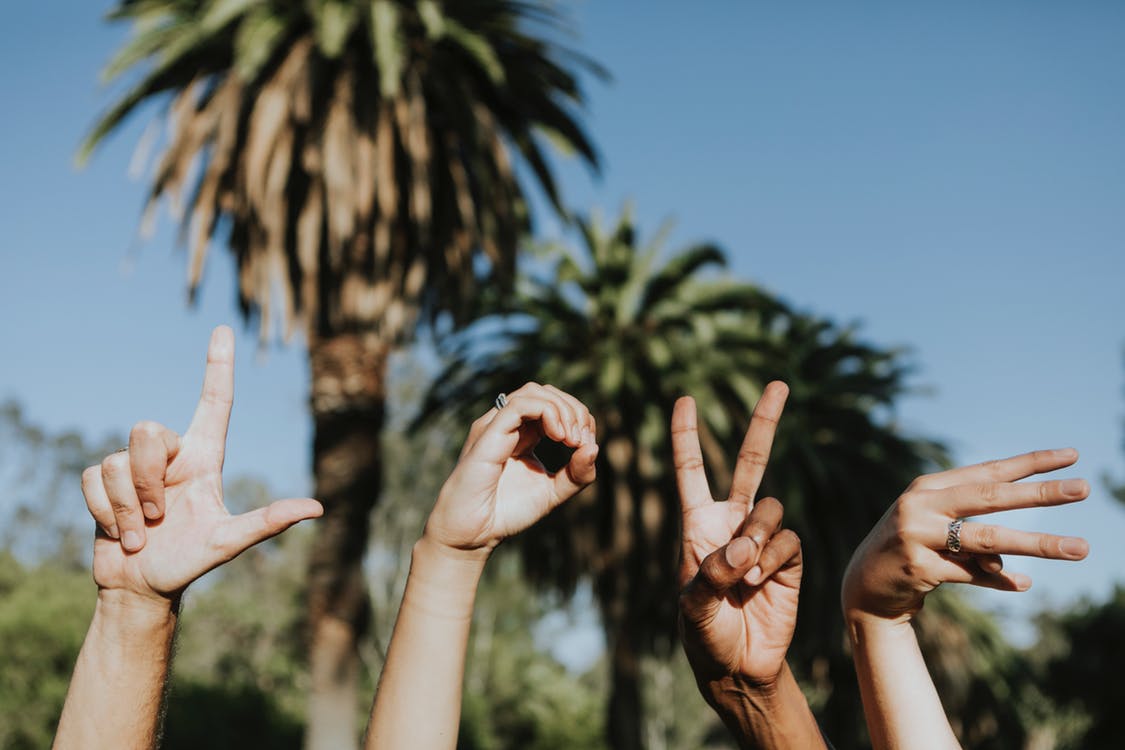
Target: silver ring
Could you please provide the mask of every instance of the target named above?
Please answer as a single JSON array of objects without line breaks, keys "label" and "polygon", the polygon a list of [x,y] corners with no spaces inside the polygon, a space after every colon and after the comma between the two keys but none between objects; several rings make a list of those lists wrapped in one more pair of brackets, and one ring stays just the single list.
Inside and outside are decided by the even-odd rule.
[{"label": "silver ring", "polygon": [[951,552],[960,552],[961,548],[961,541],[960,537],[962,526],[964,522],[964,518],[959,518],[949,522],[947,531],[946,548]]},{"label": "silver ring", "polygon": [[506,393],[500,393],[495,397],[494,405],[497,410],[501,410],[506,406],[508,401]]}]

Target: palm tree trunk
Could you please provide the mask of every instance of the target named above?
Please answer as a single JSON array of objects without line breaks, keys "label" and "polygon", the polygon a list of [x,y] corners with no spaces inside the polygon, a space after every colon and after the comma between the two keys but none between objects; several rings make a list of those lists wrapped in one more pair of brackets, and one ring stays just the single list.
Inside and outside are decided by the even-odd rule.
[{"label": "palm tree trunk", "polygon": [[[607,719],[607,732],[610,747],[614,750],[641,750],[644,746],[642,736],[643,710],[640,686],[640,660],[629,625],[631,621],[628,610],[629,565],[633,560],[636,542],[634,522],[638,494],[636,463],[638,451],[632,439],[626,435],[618,434],[606,439],[605,454],[609,470],[602,480],[612,493],[612,530],[610,565],[600,574],[597,586],[610,656],[610,696]],[[618,413],[610,413],[607,418],[609,431],[625,422]]]},{"label": "palm tree trunk", "polygon": [[309,346],[311,373],[311,404],[315,425],[313,460],[317,497],[325,507],[309,559],[309,616],[311,685],[304,747],[308,750],[348,750],[358,747],[359,725],[357,720],[359,664],[357,645],[370,623],[370,602],[362,567],[369,531],[369,516],[382,488],[381,430],[384,422],[386,369],[390,346],[373,335],[348,333],[312,340]]},{"label": "palm tree trunk", "polygon": [[611,643],[611,693],[609,705],[608,724],[609,745],[615,750],[641,750],[644,746],[642,735],[642,712],[640,658],[625,627],[619,627]]}]

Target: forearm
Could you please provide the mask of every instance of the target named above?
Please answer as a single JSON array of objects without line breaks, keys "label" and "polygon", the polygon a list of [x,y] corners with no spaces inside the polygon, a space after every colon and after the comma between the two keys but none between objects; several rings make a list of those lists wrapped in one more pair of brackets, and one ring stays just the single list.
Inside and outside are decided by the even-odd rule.
[{"label": "forearm", "polygon": [[375,699],[365,745],[372,750],[400,750],[455,748],[459,724],[465,657],[476,591],[486,557],[454,554],[423,537],[414,547],[410,572]]},{"label": "forearm", "polygon": [[866,718],[873,746],[877,750],[920,749],[946,750],[960,746],[951,728],[923,658],[913,629],[909,621],[887,621],[874,618],[848,617],[848,629]]},{"label": "forearm", "polygon": [[165,684],[168,674],[178,609],[176,603],[153,600],[111,591],[99,592],[93,618],[77,660],[54,742],[56,750],[79,748],[83,750],[152,748],[157,740]]},{"label": "forearm", "polygon": [[805,698],[787,664],[784,664],[776,680],[768,684],[755,684],[734,675],[700,683],[700,688],[709,704],[713,707],[736,738],[741,748],[767,750],[825,748],[821,733]]}]

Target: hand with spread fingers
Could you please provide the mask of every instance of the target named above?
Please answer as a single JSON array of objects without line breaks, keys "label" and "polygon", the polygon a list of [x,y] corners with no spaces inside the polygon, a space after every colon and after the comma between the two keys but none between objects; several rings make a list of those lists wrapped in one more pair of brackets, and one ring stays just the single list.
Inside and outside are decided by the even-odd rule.
[{"label": "hand with spread fingers", "polygon": [[230,515],[223,502],[222,474],[226,436],[233,399],[234,340],[232,330],[222,326],[213,332],[208,351],[202,394],[190,426],[182,438],[168,428],[152,422],[140,422],[131,431],[128,449],[109,455],[100,465],[86,469],[81,480],[87,505],[99,528],[94,547],[94,578],[100,589],[174,600],[194,579],[239,555],[248,548],[322,512],[320,504],[312,499],[289,499],[237,516]]},{"label": "hand with spread fingers", "polygon": [[93,618],[77,661],[54,742],[54,748],[138,748],[155,746],[180,597],[191,581],[298,522],[321,515],[321,505],[312,499],[283,500],[239,516],[231,516],[224,506],[221,475],[233,392],[234,335],[227,326],[214,330],[209,347],[202,396],[188,431],[182,438],[163,426],[144,421],[132,429],[129,446],[83,472],[82,483],[87,506],[97,525],[92,572],[99,591]]},{"label": "hand with spread fingers", "polygon": [[775,431],[789,391],[786,385],[777,381],[768,385],[757,405],[739,454],[728,499],[716,502],[708,485],[699,440],[695,403],[687,396],[676,403],[672,420],[672,446],[682,510],[682,541],[680,615],[683,644],[701,691],[745,748],[808,748],[824,746],[819,729],[785,659],[794,632],[802,571],[801,542],[794,532],[782,529],[782,505],[773,497],[754,502],[767,465]]},{"label": "hand with spread fingers", "polygon": [[1082,479],[1072,479],[1018,483],[1021,479],[1067,467],[1077,462],[1077,451],[1065,449],[1042,451],[923,476],[914,481],[857,548],[844,576],[842,600],[872,738],[876,747],[946,748],[958,746],[920,655],[910,621],[921,608],[926,595],[943,583],[963,583],[1009,591],[1026,591],[1031,585],[1030,577],[1005,569],[1004,554],[1072,561],[1082,560],[1088,553],[1088,544],[1081,538],[1017,530],[971,518],[1013,509],[1061,505],[1081,501],[1089,495],[1089,484]]},{"label": "hand with spread fingers", "polygon": [[[372,711],[365,747],[381,750],[454,748],[457,743],[465,655],[476,590],[486,561],[499,543],[531,526],[595,479],[597,450],[595,421],[581,401],[553,387],[530,383],[496,400],[498,405],[473,423],[458,463],[442,488],[420,539],[414,546],[410,571]],[[544,436],[574,449],[568,465],[556,473],[549,473],[533,452]]]}]

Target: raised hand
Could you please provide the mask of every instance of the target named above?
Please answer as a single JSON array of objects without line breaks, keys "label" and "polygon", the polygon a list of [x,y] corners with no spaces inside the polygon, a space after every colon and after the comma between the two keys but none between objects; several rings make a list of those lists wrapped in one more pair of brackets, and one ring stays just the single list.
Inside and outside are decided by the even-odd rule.
[{"label": "raised hand", "polygon": [[925,595],[944,582],[956,582],[1012,591],[1026,591],[1032,583],[1028,576],[1006,570],[1001,555],[1010,554],[1075,561],[1085,558],[1089,549],[1085,539],[1022,531],[975,521],[965,521],[951,537],[950,523],[960,519],[1013,509],[1060,505],[1081,501],[1089,495],[1089,483],[1080,479],[1020,483],[1016,480],[1070,466],[1078,460],[1078,453],[1072,449],[1041,451],[923,476],[914,481],[888,510],[853,555],[843,580],[842,601],[848,619],[871,617],[888,620],[909,620],[921,607]]},{"label": "raised hand", "polygon": [[[425,537],[448,548],[487,554],[502,540],[524,530],[593,481],[598,451],[595,420],[581,402],[555,387],[528,383],[509,395],[503,409],[493,408],[473,423],[456,467],[445,483],[425,528]],[[548,472],[532,451],[544,436],[576,449],[566,467],[553,474]]]},{"label": "raised hand", "polygon": [[159,599],[175,599],[190,582],[258,543],[281,532],[300,521],[321,515],[321,504],[311,499],[285,500],[233,517],[223,503],[222,472],[226,436],[233,397],[234,337],[229,327],[218,327],[211,336],[201,397],[192,422],[183,437],[154,422],[141,422],[132,429],[128,450],[115,453],[83,473],[82,482],[87,505],[98,526],[94,549],[94,579],[101,590],[118,590]]},{"label": "raised hand", "polygon": [[681,398],[675,405],[672,421],[673,454],[683,515],[680,610],[685,650],[699,680],[736,674],[758,683],[774,681],[782,670],[795,625],[802,568],[800,542],[795,532],[781,529],[782,505],[772,497],[754,502],[769,456],[775,431],[789,391],[785,383],[775,382],[768,384],[755,410],[739,454],[729,496],[725,501],[715,502],[708,485],[699,441],[695,403],[690,397]]},{"label": "raised hand", "polygon": [[[373,708],[365,746],[371,750],[452,749],[457,745],[465,655],[477,586],[490,553],[503,540],[526,529],[595,479],[595,422],[580,401],[554,387],[528,383],[508,396],[503,408],[491,409],[473,424],[456,467],[443,486],[420,540],[415,544],[409,574]],[[532,451],[545,436],[576,449],[567,465],[555,474],[548,472]]]}]

